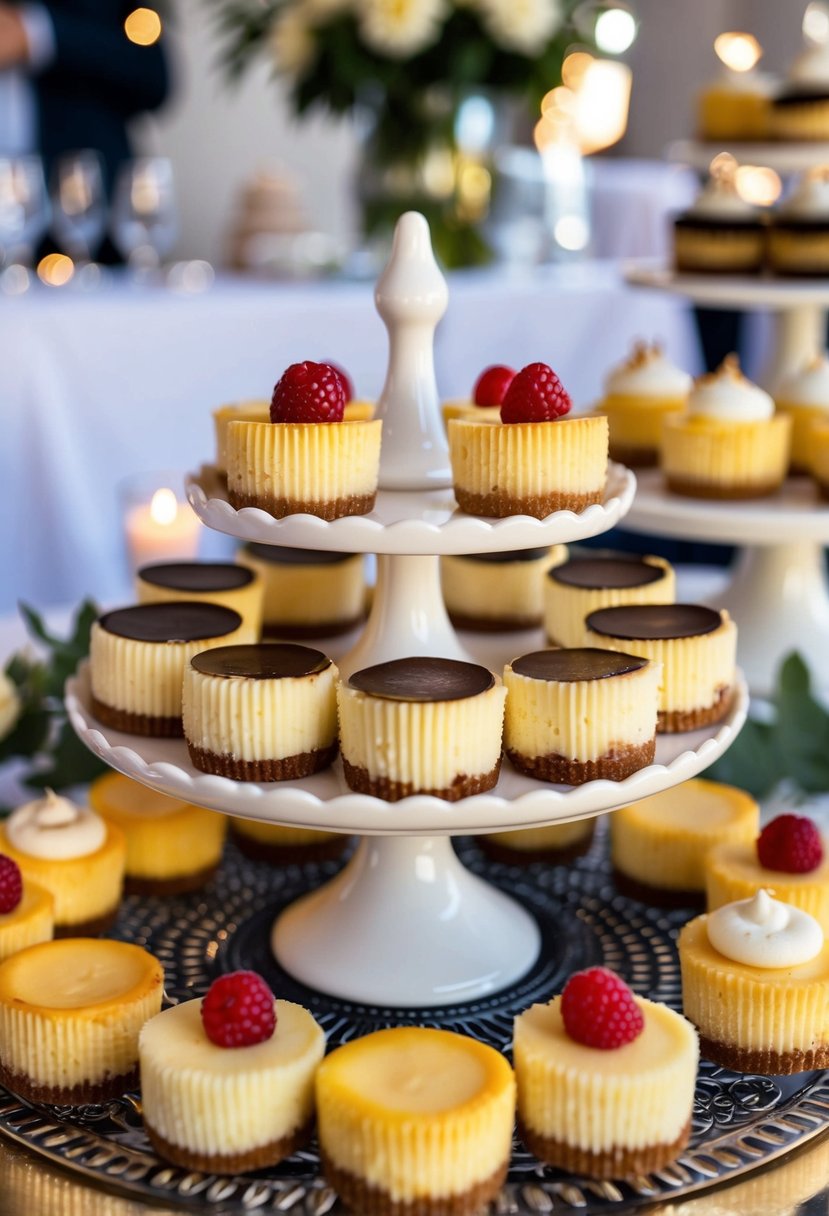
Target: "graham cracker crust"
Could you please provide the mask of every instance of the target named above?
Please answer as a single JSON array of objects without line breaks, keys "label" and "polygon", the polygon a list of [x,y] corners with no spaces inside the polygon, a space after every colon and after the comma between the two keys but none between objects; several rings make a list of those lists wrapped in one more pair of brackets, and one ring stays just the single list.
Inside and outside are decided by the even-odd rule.
[{"label": "graham cracker crust", "polygon": [[376,490],[370,494],[345,496],[337,499],[320,502],[295,500],[284,498],[277,498],[271,495],[244,494],[228,486],[228,501],[237,510],[247,507],[255,507],[265,511],[276,518],[281,518],[295,514],[309,514],[329,521],[346,516],[367,514],[374,508],[376,497]]},{"label": "graham cracker crust", "polygon": [[207,1173],[231,1173],[248,1172],[274,1165],[308,1143],[311,1137],[313,1124],[312,1120],[302,1125],[289,1135],[242,1152],[224,1155],[201,1153],[170,1143],[156,1131],[144,1118],[144,1128],[149,1139],[158,1154],[173,1164],[189,1169]]},{"label": "graham cracker crust", "polygon": [[587,853],[593,842],[595,827],[591,821],[589,833],[582,839],[566,847],[530,850],[514,849],[493,840],[488,835],[476,836],[476,843],[483,853],[493,861],[516,866],[525,866],[535,863],[544,863],[552,865],[561,865],[577,859]]},{"label": "graham cracker crust", "polygon": [[603,503],[604,488],[584,493],[572,493],[553,491],[547,494],[524,497],[514,497],[503,492],[494,492],[487,494],[475,494],[455,485],[454,490],[459,509],[467,514],[493,518],[500,518],[518,514],[542,519],[556,511],[567,510],[579,513],[591,505]]},{"label": "graham cracker crust", "polygon": [[555,753],[532,757],[507,748],[506,753],[514,767],[519,771],[534,778],[556,784],[577,785],[600,779],[620,781],[651,763],[655,753],[655,738],[639,746],[625,745],[613,749],[594,760],[580,761]]},{"label": "graham cracker crust", "polygon": [[349,788],[357,792],[369,794],[384,800],[393,802],[415,794],[429,795],[449,801],[454,801],[489,790],[497,783],[501,764],[500,756],[492,771],[477,775],[459,774],[454,778],[451,786],[440,789],[423,789],[416,787],[413,782],[400,782],[384,777],[372,778],[365,767],[351,764],[343,755],[342,760],[344,775]]},{"label": "graham cracker crust", "polygon": [[706,895],[704,890],[679,889],[658,887],[635,879],[625,874],[614,866],[612,871],[614,884],[618,892],[628,897],[651,906],[668,909],[679,909],[692,908],[698,910],[705,910]]},{"label": "graham cracker crust", "polygon": [[451,622],[456,629],[478,632],[491,633],[526,630],[538,628],[542,623],[542,614],[527,616],[482,617],[450,611],[448,613]]},{"label": "graham cracker crust", "polygon": [[321,1160],[325,1177],[344,1203],[360,1216],[475,1216],[496,1197],[505,1181],[509,1164],[508,1159],[488,1178],[463,1192],[444,1196],[425,1196],[403,1201],[393,1199],[389,1192],[366,1181],[335,1165],[321,1147]]},{"label": "graham cracker crust", "polygon": [[59,1105],[81,1105],[106,1101],[138,1088],[138,1064],[129,1073],[106,1077],[98,1081],[85,1081],[70,1087],[44,1085],[35,1081],[27,1075],[11,1072],[0,1063],[0,1083],[16,1094],[32,1102]]},{"label": "graham cracker crust", "polygon": [[745,500],[771,496],[779,491],[783,481],[733,484],[700,482],[666,474],[666,484],[669,491],[685,497],[712,500]]},{"label": "graham cracker crust", "polygon": [[623,464],[629,467],[637,467],[641,468],[658,466],[659,460],[659,449],[655,447],[638,447],[615,443],[611,442],[609,448],[609,458],[613,461]]},{"label": "graham cracker crust", "polygon": [[159,896],[173,896],[189,893],[200,889],[208,883],[214,875],[218,865],[218,861],[195,872],[162,878],[154,878],[146,876],[126,875],[123,888],[127,894]]},{"label": "graham cracker crust", "polygon": [[231,824],[230,830],[233,841],[241,853],[252,860],[277,866],[298,865],[336,860],[341,856],[347,847],[351,838],[347,835],[339,835],[332,840],[295,846],[268,844],[245,835],[236,829],[236,824]]},{"label": "graham cracker crust", "polygon": [[639,1177],[661,1168],[673,1161],[687,1145],[690,1133],[690,1118],[675,1141],[669,1144],[656,1144],[633,1149],[622,1146],[603,1152],[582,1149],[553,1138],[544,1136],[528,1128],[518,1117],[518,1135],[528,1149],[541,1160],[556,1167],[578,1174],[584,1174],[601,1179],[621,1179]]},{"label": "graham cracker crust", "polygon": [[773,1049],[751,1049],[714,1040],[700,1034],[700,1053],[702,1057],[712,1062],[735,1071],[765,1075],[787,1075],[829,1067],[829,1042],[809,1049],[780,1052]]},{"label": "graham cracker crust", "polygon": [[338,744],[336,740],[327,748],[316,749],[277,760],[244,760],[228,755],[220,755],[208,750],[197,747],[187,739],[188,754],[194,767],[205,773],[225,776],[239,781],[268,782],[292,780],[310,775],[329,766],[337,756]]},{"label": "graham cracker crust", "polygon": [[726,715],[731,706],[733,691],[731,685],[718,689],[714,704],[685,711],[658,711],[657,720],[657,733],[680,733],[700,728],[717,722]]},{"label": "graham cracker crust", "polygon": [[92,711],[97,720],[103,724],[121,732],[150,737],[176,738],[183,737],[183,725],[180,717],[165,717],[140,714],[112,707],[100,701],[92,694],[91,699]]},{"label": "graham cracker crust", "polygon": [[115,924],[119,909],[119,904],[117,904],[99,916],[86,921],[56,924],[54,928],[54,938],[91,937],[98,936],[107,931]]},{"label": "graham cracker crust", "polygon": [[277,622],[264,622],[262,636],[262,641],[305,640],[320,637],[330,637],[339,636],[349,632],[364,622],[367,615],[364,611],[356,616],[343,620],[326,621],[311,625],[283,625]]}]

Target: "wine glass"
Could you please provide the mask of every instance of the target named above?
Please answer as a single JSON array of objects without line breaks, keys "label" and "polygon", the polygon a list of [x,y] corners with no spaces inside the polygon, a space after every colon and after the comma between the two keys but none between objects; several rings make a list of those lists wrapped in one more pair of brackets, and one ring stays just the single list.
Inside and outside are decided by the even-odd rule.
[{"label": "wine glass", "polygon": [[132,267],[139,270],[157,269],[174,246],[178,228],[171,162],[161,158],[142,158],[125,164],[120,170],[116,181],[111,218],[112,235],[116,246]]},{"label": "wine glass", "polygon": [[104,235],[106,218],[101,158],[95,150],[86,149],[60,157],[52,178],[52,230],[61,248],[71,256],[81,274],[88,267]]},{"label": "wine glass", "polygon": [[19,290],[21,281],[28,283],[28,271],[35,247],[46,232],[49,222],[50,210],[45,184],[42,162],[38,156],[0,157],[0,264],[3,268],[3,279],[15,284],[15,290]]}]

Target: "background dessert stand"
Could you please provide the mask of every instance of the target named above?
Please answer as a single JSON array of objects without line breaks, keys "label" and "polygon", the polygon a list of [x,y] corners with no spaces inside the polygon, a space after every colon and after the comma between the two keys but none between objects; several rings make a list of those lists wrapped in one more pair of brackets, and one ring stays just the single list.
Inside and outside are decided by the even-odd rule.
[{"label": "background dessert stand", "polygon": [[741,165],[763,166],[774,170],[781,175],[804,172],[812,168],[829,163],[829,142],[819,141],[736,141],[681,139],[669,144],[665,153],[666,159],[675,164],[681,164],[701,173],[707,173],[713,158],[724,150]]}]

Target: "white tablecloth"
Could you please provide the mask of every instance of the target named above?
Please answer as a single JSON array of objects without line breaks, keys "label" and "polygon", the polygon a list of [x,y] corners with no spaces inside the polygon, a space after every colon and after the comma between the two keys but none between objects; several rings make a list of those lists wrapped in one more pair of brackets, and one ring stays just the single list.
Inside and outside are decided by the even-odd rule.
[{"label": "white tablecloth", "polygon": [[[0,298],[0,400],[4,424],[0,460],[4,525],[0,534],[0,611],[9,611],[19,597],[41,605],[74,601],[88,593],[107,600],[124,594],[125,574],[118,480],[142,469],[193,469],[213,454],[211,408],[225,401],[266,396],[287,364],[306,358],[336,360],[349,370],[361,395],[376,396],[383,384],[386,354],[386,333],[372,306],[372,285],[339,282],[309,285],[267,285],[226,278],[200,295],[182,296],[157,288],[137,289],[121,279],[90,295],[42,289],[16,299]],[[682,301],[625,288],[613,263],[586,263],[554,267],[513,281],[494,271],[463,273],[450,278],[450,308],[438,331],[436,355],[439,388],[445,397],[468,394],[477,374],[486,363],[547,361],[558,371],[578,406],[593,401],[608,367],[623,357],[635,337],[661,337],[672,357],[692,371],[697,368],[697,349],[689,316]]]}]

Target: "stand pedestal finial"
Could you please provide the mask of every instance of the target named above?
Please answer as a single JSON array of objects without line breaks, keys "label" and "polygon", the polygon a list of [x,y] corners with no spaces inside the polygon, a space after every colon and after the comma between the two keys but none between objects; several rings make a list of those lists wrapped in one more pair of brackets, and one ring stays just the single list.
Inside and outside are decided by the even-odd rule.
[{"label": "stand pedestal finial", "polygon": [[434,368],[434,331],[448,304],[447,284],[434,258],[428,222],[419,212],[407,212],[397,221],[391,257],[375,288],[375,303],[389,333],[389,359],[386,380],[374,415],[384,421],[379,484],[382,489],[413,490],[450,486],[452,478]]}]

